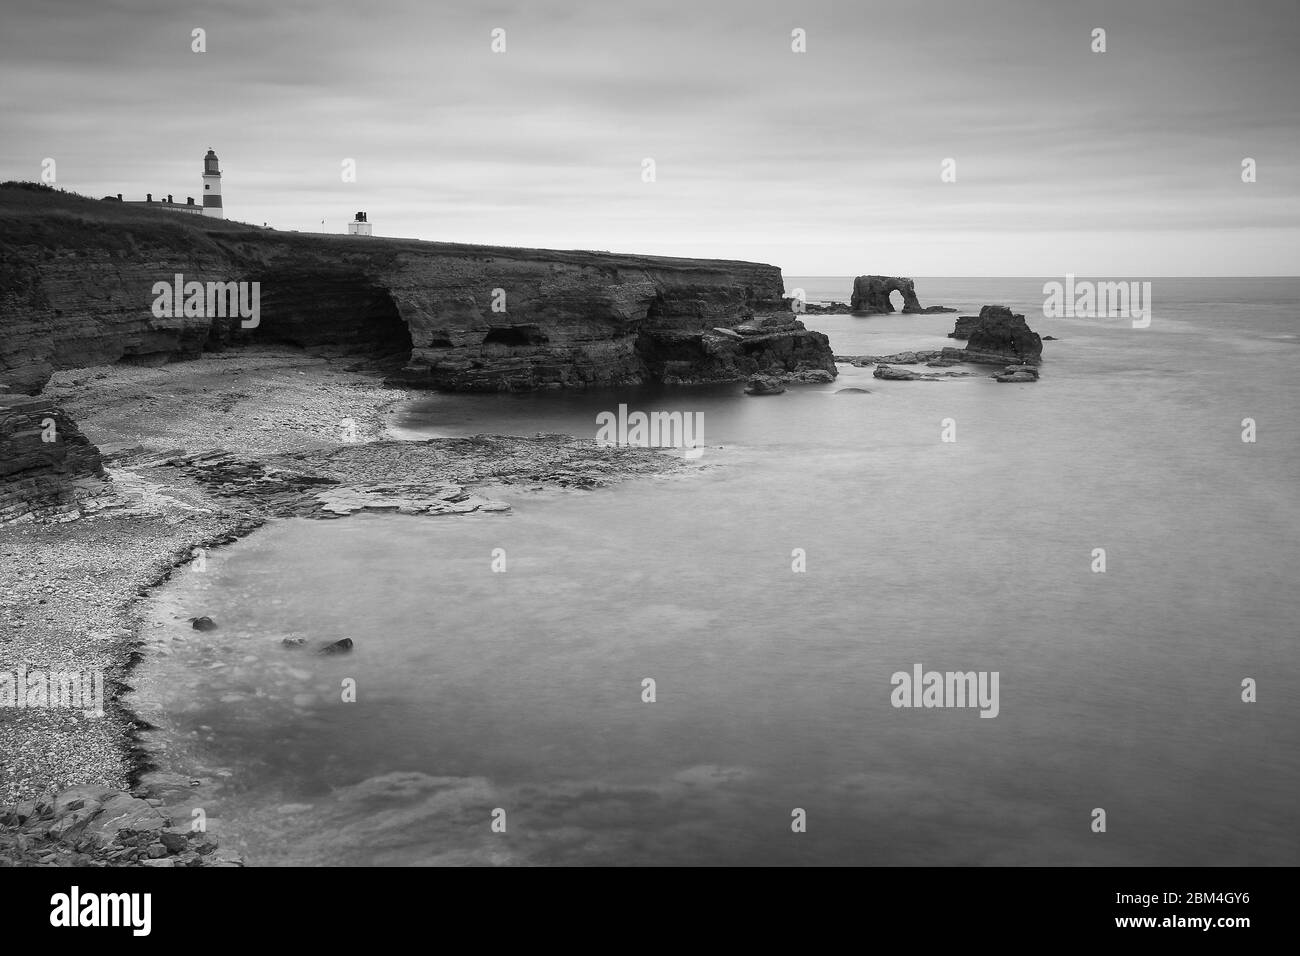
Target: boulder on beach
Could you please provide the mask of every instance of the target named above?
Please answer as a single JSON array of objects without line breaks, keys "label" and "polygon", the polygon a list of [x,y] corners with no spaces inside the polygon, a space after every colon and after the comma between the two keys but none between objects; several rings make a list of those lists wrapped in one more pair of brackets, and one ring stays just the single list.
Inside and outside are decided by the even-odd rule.
[{"label": "boulder on beach", "polygon": [[215,630],[217,626],[213,620],[207,616],[199,616],[201,617],[191,618],[190,622],[193,629],[203,631],[208,631]]}]

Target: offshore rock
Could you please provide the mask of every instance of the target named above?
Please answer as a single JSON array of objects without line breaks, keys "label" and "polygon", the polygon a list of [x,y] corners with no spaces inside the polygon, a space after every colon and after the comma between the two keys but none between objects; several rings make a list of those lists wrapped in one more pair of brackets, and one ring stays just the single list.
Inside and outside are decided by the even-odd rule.
[{"label": "offshore rock", "polygon": [[979,323],[982,316],[959,316],[956,321],[954,330],[947,335],[950,338],[961,340],[967,340],[970,334]]},{"label": "offshore rock", "polygon": [[910,278],[866,275],[855,277],[850,304],[851,311],[860,314],[889,314],[895,311],[889,295],[893,292],[898,291],[903,299],[902,314],[919,314],[952,312],[956,309],[938,306],[927,308],[922,307],[916,295],[914,281]]},{"label": "offshore rock", "polygon": [[941,360],[942,350],[922,350],[920,351],[910,351],[880,356],[869,355],[855,356],[847,356],[835,355],[835,361],[861,367],[874,364],[919,364],[935,362]]},{"label": "offshore rock", "polygon": [[1013,365],[1006,367],[1004,371],[993,376],[996,381],[1005,383],[1028,382],[1037,382],[1039,377],[1039,372],[1036,367],[1028,365]]},{"label": "offshore rock", "polygon": [[942,360],[1003,365],[1013,364],[1036,365],[1041,362],[1042,344],[1040,337],[1029,328],[1022,314],[1013,314],[1006,306],[985,306],[981,311],[978,324],[972,329],[965,349],[945,348],[942,353]]},{"label": "offshore rock", "polygon": [[886,365],[880,365],[873,371],[873,377],[884,380],[905,381],[923,380],[928,381],[936,381],[944,378],[965,377],[974,374],[970,372],[952,372],[924,373],[901,369]]},{"label": "offshore rock", "polygon": [[802,307],[802,311],[807,314],[848,314],[853,310],[848,303],[834,302],[828,303],[807,303]]},{"label": "offshore rock", "polygon": [[750,378],[744,390],[746,394],[755,395],[769,395],[782,394],[786,389],[777,377],[757,375]]}]

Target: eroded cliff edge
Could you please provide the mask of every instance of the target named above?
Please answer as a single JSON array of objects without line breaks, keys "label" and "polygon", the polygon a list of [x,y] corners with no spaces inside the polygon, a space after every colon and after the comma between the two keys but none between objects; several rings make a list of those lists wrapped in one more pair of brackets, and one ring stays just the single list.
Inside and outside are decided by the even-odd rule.
[{"label": "eroded cliff edge", "polygon": [[[662,382],[680,384],[738,380],[757,372],[779,374],[818,369],[836,371],[826,336],[806,329],[789,312],[778,267],[748,262],[529,249],[273,231],[240,223],[137,208],[26,186],[0,186],[0,386],[35,395],[56,369],[127,362],[162,363],[248,342],[327,346],[392,357],[395,378],[411,386],[488,391]],[[260,282],[260,324],[243,329],[238,316],[155,316],[153,287],[180,274],[186,282]]]}]

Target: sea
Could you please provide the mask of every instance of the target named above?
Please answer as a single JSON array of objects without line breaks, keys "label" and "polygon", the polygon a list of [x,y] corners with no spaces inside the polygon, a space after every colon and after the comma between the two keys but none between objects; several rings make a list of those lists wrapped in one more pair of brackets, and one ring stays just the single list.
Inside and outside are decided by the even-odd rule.
[{"label": "sea", "polygon": [[[920,302],[975,314],[983,304],[1007,304],[1047,340],[1037,384],[997,384],[986,366],[944,381],[883,381],[843,364],[834,383],[793,385],[781,396],[745,396],[740,385],[481,395],[431,394],[395,411],[391,426],[400,437],[559,433],[595,438],[602,411],[700,413],[703,447],[675,474],[587,490],[492,488],[511,513],[429,518],[376,513],[329,521],[282,519],[180,571],[147,602],[149,648],[131,681],[159,768],[193,776],[208,824],[251,865],[1300,865],[1300,494],[1300,279],[1153,278],[1148,325],[1118,317],[1045,317],[1045,278],[917,279]],[[955,315],[805,316],[842,355],[946,347]],[[980,675],[997,705],[920,691],[930,672]],[[812,302],[848,301],[852,278],[785,277]],[[285,636],[355,641],[351,654],[326,657],[282,645]],[[215,632],[194,632],[186,619],[204,613],[220,623]]]}]

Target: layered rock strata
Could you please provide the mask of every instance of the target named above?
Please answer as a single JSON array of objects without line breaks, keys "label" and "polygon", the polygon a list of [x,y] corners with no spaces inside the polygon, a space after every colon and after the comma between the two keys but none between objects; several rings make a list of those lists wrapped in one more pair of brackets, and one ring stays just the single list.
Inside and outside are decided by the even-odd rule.
[{"label": "layered rock strata", "polygon": [[[32,395],[40,390],[55,369],[128,362],[159,364],[249,342],[338,347],[358,355],[392,355],[395,378],[408,385],[467,391],[490,391],[628,384],[740,381],[755,373],[784,375],[811,370],[835,371],[827,339],[807,329],[789,312],[778,267],[749,262],[510,248],[392,239],[278,232],[227,220],[189,217],[11,184],[0,188],[0,384]],[[258,315],[222,314],[204,295],[190,300],[189,283],[244,283],[249,300],[257,284]],[[158,283],[180,286],[183,296],[160,296]]]},{"label": "layered rock strata", "polygon": [[0,395],[0,523],[37,514],[73,513],[79,509],[81,501],[103,490],[105,475],[99,451],[81,432],[63,410],[48,399]]}]

